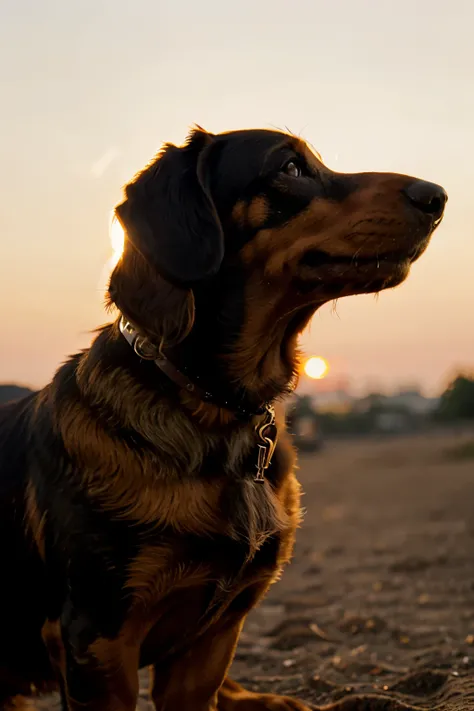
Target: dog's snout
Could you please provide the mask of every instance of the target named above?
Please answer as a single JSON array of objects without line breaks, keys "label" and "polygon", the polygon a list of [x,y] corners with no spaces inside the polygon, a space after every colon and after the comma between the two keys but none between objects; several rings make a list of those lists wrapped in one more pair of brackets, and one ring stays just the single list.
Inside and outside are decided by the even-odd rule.
[{"label": "dog's snout", "polygon": [[412,204],[412,205],[426,214],[431,215],[434,219],[438,219],[442,216],[448,198],[445,190],[440,186],[436,184],[420,180],[415,180],[402,190],[403,192]]}]

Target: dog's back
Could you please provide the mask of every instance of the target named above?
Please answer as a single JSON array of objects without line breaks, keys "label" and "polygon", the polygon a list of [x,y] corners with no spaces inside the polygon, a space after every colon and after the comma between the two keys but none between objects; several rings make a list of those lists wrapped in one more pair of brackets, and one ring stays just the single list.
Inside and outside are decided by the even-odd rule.
[{"label": "dog's back", "polygon": [[26,468],[27,448],[29,436],[28,431],[28,418],[37,394],[35,393],[20,400],[0,406],[0,506],[5,506],[5,498],[16,489],[21,488],[26,475]]},{"label": "dog's back", "polygon": [[26,518],[25,506],[28,476],[30,439],[28,422],[31,410],[34,406],[36,393],[18,401],[0,407],[0,571],[0,625],[2,641],[0,648],[0,667],[3,671],[1,680],[2,694],[11,686],[12,693],[28,693],[31,683],[41,686],[44,680],[51,677],[50,664],[39,633],[45,617],[46,583],[44,567],[28,529]]}]

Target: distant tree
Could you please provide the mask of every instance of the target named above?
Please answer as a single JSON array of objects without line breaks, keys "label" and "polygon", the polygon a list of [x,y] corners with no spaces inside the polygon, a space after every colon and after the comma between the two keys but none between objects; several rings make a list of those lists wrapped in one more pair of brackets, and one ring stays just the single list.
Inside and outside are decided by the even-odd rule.
[{"label": "distant tree", "polygon": [[451,383],[441,397],[438,409],[436,413],[437,419],[448,421],[463,419],[474,419],[474,379],[465,375],[458,375]]}]

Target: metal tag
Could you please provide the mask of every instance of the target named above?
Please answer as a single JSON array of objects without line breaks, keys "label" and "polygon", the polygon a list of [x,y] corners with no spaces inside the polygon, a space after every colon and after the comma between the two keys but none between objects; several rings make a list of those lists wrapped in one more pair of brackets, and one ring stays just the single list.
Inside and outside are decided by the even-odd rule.
[{"label": "metal tag", "polygon": [[[270,465],[277,441],[277,432],[275,426],[275,413],[272,406],[268,406],[267,411],[267,417],[261,425],[256,428],[260,442],[258,443],[257,462],[256,466],[257,470],[257,474],[254,478],[255,482],[265,482],[265,472]],[[274,428],[274,437],[270,436],[266,431],[270,428]]]}]

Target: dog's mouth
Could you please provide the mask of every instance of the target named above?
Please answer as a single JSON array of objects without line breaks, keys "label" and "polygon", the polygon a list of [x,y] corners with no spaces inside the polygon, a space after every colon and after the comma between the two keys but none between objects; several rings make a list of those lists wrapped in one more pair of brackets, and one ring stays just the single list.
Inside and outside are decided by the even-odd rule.
[{"label": "dog's mouth", "polygon": [[368,256],[355,253],[354,255],[331,255],[321,250],[316,249],[307,251],[299,260],[299,266],[315,270],[321,269],[325,267],[340,266],[356,267],[372,266],[379,267],[384,264],[387,265],[391,264],[412,263],[418,259],[421,255],[425,248],[425,243],[421,243],[409,251],[404,252],[398,251],[380,253]]},{"label": "dog's mouth", "polygon": [[408,249],[362,255],[356,251],[353,255],[332,255],[320,249],[310,249],[301,256],[298,263],[298,270],[295,283],[301,297],[322,300],[355,294],[376,292],[399,285],[407,278],[411,266],[421,255],[428,245],[429,236]]}]

